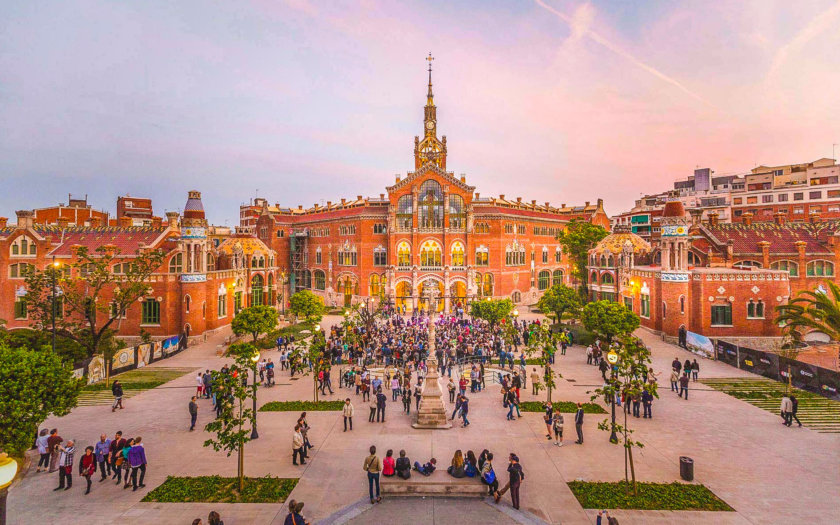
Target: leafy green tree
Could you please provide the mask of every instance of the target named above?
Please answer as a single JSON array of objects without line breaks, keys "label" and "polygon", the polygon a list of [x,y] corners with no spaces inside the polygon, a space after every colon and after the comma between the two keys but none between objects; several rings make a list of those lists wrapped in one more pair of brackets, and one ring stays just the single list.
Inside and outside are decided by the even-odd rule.
[{"label": "leafy green tree", "polygon": [[[11,348],[20,348],[39,349],[45,346],[50,346],[51,342],[51,336],[50,332],[28,329],[5,330],[0,327],[0,343],[4,342]],[[84,360],[87,356],[87,350],[76,342],[65,338],[59,337],[56,341],[56,354],[69,363],[73,363]]]},{"label": "leafy green tree", "polygon": [[319,296],[308,290],[300,290],[291,296],[289,309],[296,318],[301,319],[310,326],[313,326],[320,322],[325,312],[325,307],[323,299]]},{"label": "leafy green tree", "polygon": [[528,358],[535,359],[543,371],[543,383],[536,385],[537,391],[545,389],[547,395],[546,402],[551,402],[551,395],[556,386],[555,378],[556,374],[552,368],[550,363],[551,357],[556,351],[556,334],[551,330],[547,324],[542,324],[538,325],[534,324],[529,327],[530,334],[527,347],[524,350]]},{"label": "leafy green tree", "polygon": [[509,299],[486,299],[484,300],[476,300],[471,302],[469,314],[473,317],[487,321],[494,328],[501,320],[509,317],[514,308],[513,302]]},{"label": "leafy green tree", "polygon": [[640,326],[640,320],[638,316],[622,304],[605,300],[587,303],[583,308],[581,318],[585,328],[603,338],[610,344],[616,336],[629,335]]},{"label": "leafy green tree", "polygon": [[[624,395],[626,400],[640,395],[647,390],[653,397],[658,398],[657,386],[655,382],[644,382],[651,364],[650,351],[641,340],[635,337],[626,335],[621,337],[619,344],[613,350],[617,355],[617,362],[612,365],[612,371],[610,379],[604,386],[593,391],[592,400],[603,396],[608,402],[613,404],[613,415],[616,395]],[[610,418],[598,423],[598,428],[603,431],[616,432],[616,438],[613,444],[623,444],[625,451],[625,480],[628,484],[632,483],[632,489],[635,496],[637,490],[634,464],[632,452],[633,448],[643,448],[644,444],[631,438],[633,431],[629,428],[627,411],[623,410],[623,424],[612,422]],[[629,474],[626,468],[629,461]]]},{"label": "leafy green tree", "polygon": [[252,342],[256,343],[260,335],[264,333],[268,333],[275,329],[278,323],[278,313],[273,307],[261,305],[262,306],[253,306],[240,310],[235,316],[231,324],[232,331],[239,336],[247,334],[252,337]]},{"label": "leafy green tree", "polygon": [[586,267],[588,263],[588,252],[609,233],[601,226],[593,224],[587,221],[577,220],[572,220],[565,229],[557,235],[557,239],[573,263],[573,274],[581,284],[580,292],[583,298],[588,296],[587,284],[588,278]]},{"label": "leafy green tree", "polygon": [[318,378],[321,371],[326,370],[330,367],[324,356],[324,351],[326,347],[326,338],[323,330],[315,329],[307,342],[306,350],[307,354],[306,357],[311,364],[313,383],[313,400],[318,403]]},{"label": "leafy green tree", "polygon": [[537,303],[539,309],[543,312],[552,312],[555,316],[554,323],[559,324],[564,313],[568,312],[574,314],[580,310],[581,304],[580,294],[572,288],[563,284],[558,283],[547,289]]},{"label": "leafy green tree", "polygon": [[20,457],[29,449],[40,424],[50,415],[63,416],[76,406],[78,395],[82,386],[80,381],[74,377],[71,365],[52,352],[48,345],[36,350],[24,347],[12,348],[0,343],[0,413],[4,422],[0,426],[0,447],[12,455]]},{"label": "leafy green tree", "polygon": [[[106,382],[109,377],[111,358],[107,352],[116,348],[111,344],[102,345],[118,333],[123,318],[130,307],[149,293],[148,278],[161,266],[164,254],[160,251],[140,251],[131,258],[128,264],[124,264],[119,250],[109,250],[101,247],[92,253],[84,246],[75,249],[75,262],[70,265],[50,265],[45,269],[33,269],[27,272],[25,279],[27,288],[26,302],[28,315],[36,329],[51,332],[54,321],[57,335],[76,342],[86,350],[88,357],[102,353],[106,364]],[[114,267],[120,263],[120,273],[115,272]]]},{"label": "leafy green tree", "polygon": [[[238,453],[237,471],[240,494],[244,489],[244,445],[251,440],[251,428],[244,428],[247,423],[254,425],[256,414],[253,409],[247,407],[249,392],[247,384],[247,376],[253,369],[254,358],[259,355],[256,347],[249,343],[239,343],[229,346],[228,353],[234,360],[227,371],[211,371],[214,391],[221,408],[219,417],[205,426],[205,431],[216,434],[204,442],[204,447],[211,447],[216,451],[225,451],[228,457],[234,452]],[[256,396],[254,379],[252,395]]]}]

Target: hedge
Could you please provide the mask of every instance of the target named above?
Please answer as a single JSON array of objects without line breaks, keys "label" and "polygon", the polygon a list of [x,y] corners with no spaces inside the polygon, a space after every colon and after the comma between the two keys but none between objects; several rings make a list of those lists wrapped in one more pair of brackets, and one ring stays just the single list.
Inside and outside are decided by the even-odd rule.
[{"label": "hedge", "polygon": [[647,510],[688,510],[711,511],[734,511],[731,507],[703,485],[699,484],[671,483],[649,483],[637,482],[637,496],[632,494],[632,485],[624,481],[614,482],[595,482],[573,481],[567,484],[582,506],[587,509],[624,509]]},{"label": "hedge", "polygon": [[186,477],[168,476],[165,482],[147,494],[141,501],[146,502],[180,503],[185,502],[226,503],[283,503],[297,484],[299,478],[279,478],[267,476],[263,478],[245,478],[244,490],[239,494],[238,487],[238,478],[214,476]]},{"label": "hedge", "polygon": [[316,411],[341,411],[344,405],[344,401],[338,400],[333,401],[321,401],[317,402],[307,401],[272,401],[265,404],[260,407],[259,411],[264,412],[281,412],[288,411],[293,412]]},{"label": "hedge", "polygon": [[[577,403],[569,401],[552,401],[552,405],[555,410],[558,410],[562,413],[575,413],[577,410]],[[520,411],[525,412],[544,412],[544,403],[537,401],[520,401]],[[607,414],[606,409],[595,403],[588,402],[583,404],[583,409],[585,414]]]}]

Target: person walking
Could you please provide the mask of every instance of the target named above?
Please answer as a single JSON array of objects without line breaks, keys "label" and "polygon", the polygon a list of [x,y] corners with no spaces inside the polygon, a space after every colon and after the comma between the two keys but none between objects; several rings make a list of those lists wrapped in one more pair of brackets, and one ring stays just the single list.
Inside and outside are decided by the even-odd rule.
[{"label": "person walking", "polygon": [[783,419],[783,424],[787,426],[791,426],[792,401],[788,395],[784,395],[781,400],[780,409],[780,414]]},{"label": "person walking", "polygon": [[459,393],[456,398],[455,405],[455,406],[451,415],[450,420],[454,421],[455,418],[459,411],[461,407],[463,396]]},{"label": "person walking", "polygon": [[302,434],[300,430],[300,425],[296,425],[294,429],[293,438],[293,465],[297,466],[298,464],[297,459],[299,455],[300,458],[300,464],[305,466],[306,462],[304,456],[304,439]]},{"label": "person walking", "polygon": [[578,439],[575,443],[583,445],[584,440],[583,433],[582,429],[584,417],[584,412],[582,407],[582,403],[579,402],[577,405],[577,410],[575,414],[575,427]]},{"label": "person walking", "polygon": [[92,483],[91,480],[92,475],[96,472],[97,464],[96,456],[94,453],[94,447],[90,446],[85,448],[85,453],[81,456],[79,464],[79,475],[86,479],[86,490],[84,494],[86,495],[90,493]]},{"label": "person walking", "polygon": [[678,393],[679,392],[678,387],[679,377],[679,373],[674,369],[673,368],[670,377],[671,386],[671,390]]},{"label": "person walking", "polygon": [[55,491],[62,490],[69,490],[72,486],[72,471],[74,464],[74,460],[75,448],[73,440],[67,440],[66,447],[59,444],[57,446],[59,453],[58,465],[59,479],[59,486],[53,490]]},{"label": "person walking", "polygon": [[63,440],[58,433],[58,429],[52,429],[47,440],[48,450],[50,455],[49,470],[50,473],[54,472],[58,469],[58,465],[60,453],[59,447]]},{"label": "person walking", "polygon": [[694,382],[698,381],[698,375],[700,370],[700,366],[696,358],[695,358],[691,364],[691,370]]},{"label": "person walking", "polygon": [[369,415],[369,422],[373,422],[376,415],[378,403],[376,396],[368,400],[370,412]]},{"label": "person walking", "polygon": [[111,440],[107,438],[106,434],[101,434],[100,439],[94,446],[94,452],[99,471],[100,471],[100,482],[105,480],[106,478],[111,472],[110,464],[108,460],[109,451],[110,451]]},{"label": "person walking", "polygon": [[450,404],[455,402],[456,390],[456,386],[452,378],[450,376],[447,387],[449,394],[449,400]]},{"label": "person walking", "polygon": [[36,446],[40,456],[36,471],[37,472],[41,472],[43,465],[43,470],[45,471],[49,470],[50,454],[48,443],[49,437],[49,430],[45,428],[40,431],[38,438],[36,440]]},{"label": "person walking", "polygon": [[538,395],[539,386],[541,377],[536,368],[533,368],[531,373],[532,391],[532,395]]},{"label": "person walking", "polygon": [[[120,475],[122,463],[118,461],[121,456],[121,451],[127,441],[122,436],[122,431],[117,431],[115,437],[111,442],[109,449],[109,462],[111,467],[112,479],[118,478]],[[116,482],[119,484],[120,480]]]},{"label": "person walking", "polygon": [[114,398],[114,402],[112,406],[112,412],[114,412],[118,406],[121,409],[123,409],[122,401],[123,397],[123,388],[121,382],[116,379],[112,385],[112,394]]},{"label": "person walking", "polygon": [[509,465],[507,469],[509,476],[509,480],[503,489],[495,494],[495,502],[498,503],[504,493],[510,488],[511,498],[513,508],[519,510],[520,506],[520,489],[521,483],[524,479],[524,473],[520,464],[518,456],[515,454],[511,453],[509,459]]},{"label": "person walking", "polygon": [[[133,491],[145,487],[144,481],[146,470],[147,461],[144,447],[142,443],[142,438],[138,436],[134,439],[134,444],[131,448],[128,455],[128,461],[131,468],[131,482],[133,487]],[[140,472],[138,484],[138,471]]]},{"label": "person walking", "polygon": [[198,410],[198,406],[196,402],[196,396],[192,396],[190,401],[188,405],[188,410],[190,415],[191,421],[189,431],[193,431],[197,420]]},{"label": "person walking", "polygon": [[689,372],[685,371],[679,380],[680,388],[679,396],[683,398],[683,392],[685,395],[684,399],[688,400]]},{"label": "person walking", "polygon": [[470,423],[467,417],[469,410],[469,400],[466,396],[462,396],[461,404],[460,409],[463,422],[462,428],[464,428],[470,425]]},{"label": "person walking", "polygon": [[[196,378],[196,396],[202,396],[204,391],[204,384],[203,375],[199,372],[198,371]],[[262,371],[261,373],[260,371],[261,375],[262,377]]]},{"label": "person walking", "polygon": [[400,391],[401,386],[398,376],[394,375],[391,380],[390,385],[392,392],[392,401],[395,402],[397,401]]},{"label": "person walking", "polygon": [[794,419],[795,419],[799,427],[803,426],[797,416],[798,408],[798,399],[792,393],[790,396],[791,408],[788,419],[787,426],[791,426]]},{"label": "person walking", "polygon": [[546,433],[547,440],[551,441],[551,436],[552,428],[554,417],[554,410],[551,402],[547,402],[544,406],[544,422],[546,426],[547,435]]},{"label": "person walking", "polygon": [[124,441],[123,447],[119,453],[118,463],[120,472],[117,482],[118,486],[122,481],[123,485],[123,489],[127,489],[130,484],[130,464],[128,459],[128,455],[134,444],[134,438],[130,438]]},{"label": "person walking", "polygon": [[377,408],[376,417],[376,421],[380,423],[380,414],[381,416],[381,422],[384,423],[385,421],[385,411],[387,399],[381,388],[378,388],[376,396],[376,410]]},{"label": "person walking", "polygon": [[[371,446],[369,450],[370,454],[364,461],[363,470],[366,471],[368,480],[370,501],[372,505],[381,501],[380,488],[379,480],[380,482],[381,463],[376,453],[376,446]],[[375,498],[374,495],[374,484],[375,486]]]},{"label": "person walking", "polygon": [[349,398],[345,398],[345,403],[342,409],[343,411],[344,432],[348,431],[348,421],[350,430],[352,431],[352,420],[354,413],[354,408]]}]

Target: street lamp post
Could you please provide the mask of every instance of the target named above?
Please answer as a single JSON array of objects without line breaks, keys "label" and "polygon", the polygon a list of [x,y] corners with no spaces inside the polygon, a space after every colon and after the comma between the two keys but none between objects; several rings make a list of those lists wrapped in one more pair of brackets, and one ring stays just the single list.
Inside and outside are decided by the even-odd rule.
[{"label": "street lamp post", "polygon": [[55,256],[53,256],[52,271],[52,294],[51,311],[52,315],[51,319],[52,329],[52,350],[54,354],[56,350],[56,290],[57,284],[56,280],[59,263],[55,261]]},{"label": "street lamp post", "polygon": [[[611,443],[617,443],[618,440],[616,432],[616,416],[615,412],[616,400],[616,394],[615,390],[616,386],[616,381],[611,372],[610,382],[612,383],[613,387],[611,394],[611,433],[609,438]],[[618,361],[618,354],[612,349],[607,355],[607,359],[611,366],[616,364]]]},{"label": "street lamp post", "polygon": [[18,469],[17,461],[10,457],[5,453],[0,453],[0,525],[6,525],[6,511],[7,489],[14,479]]},{"label": "street lamp post", "polygon": [[260,354],[258,350],[251,359],[253,364],[252,366],[253,380],[252,389],[253,413],[253,417],[251,437],[252,440],[260,437],[257,430],[257,372],[258,362],[260,358]]}]

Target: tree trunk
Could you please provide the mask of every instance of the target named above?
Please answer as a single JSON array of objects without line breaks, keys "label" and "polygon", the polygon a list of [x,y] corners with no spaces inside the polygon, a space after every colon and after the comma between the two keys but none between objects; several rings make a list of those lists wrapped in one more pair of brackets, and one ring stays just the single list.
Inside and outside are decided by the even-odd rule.
[{"label": "tree trunk", "polygon": [[632,478],[632,488],[634,496],[637,495],[637,488],[635,474],[633,459],[632,454],[632,447],[627,447],[626,449],[628,454],[629,460],[630,470]]},{"label": "tree trunk", "polygon": [[244,490],[244,453],[243,444],[240,443],[238,454],[238,470],[239,488],[240,496]]},{"label": "tree trunk", "polygon": [[623,409],[624,415],[624,429],[625,429],[624,433],[625,455],[624,453],[625,459],[625,481],[629,483],[628,472],[628,457],[627,438],[627,434],[626,430],[627,426],[627,411]]}]

